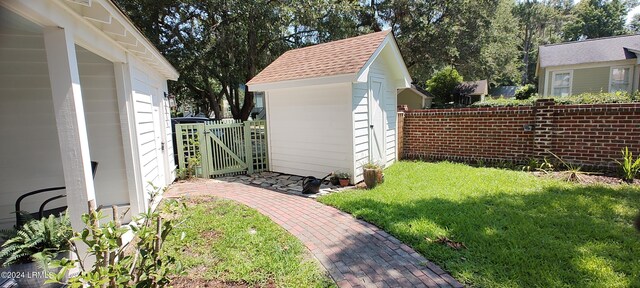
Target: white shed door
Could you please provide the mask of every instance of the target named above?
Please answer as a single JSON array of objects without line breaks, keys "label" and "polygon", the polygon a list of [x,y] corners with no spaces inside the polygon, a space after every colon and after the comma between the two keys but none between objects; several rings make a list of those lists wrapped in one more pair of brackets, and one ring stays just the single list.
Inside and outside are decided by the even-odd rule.
[{"label": "white shed door", "polygon": [[161,187],[165,186],[165,167],[166,163],[165,158],[165,142],[163,138],[165,133],[163,127],[163,116],[161,115],[161,111],[162,95],[161,97],[158,88],[154,88],[152,115],[153,115],[154,133],[155,147],[158,176],[154,183],[157,187]]},{"label": "white shed door", "polygon": [[371,77],[369,81],[369,122],[370,128],[369,145],[370,161],[374,162],[381,165],[385,164],[385,135],[383,101],[382,103],[384,88],[382,78]]}]

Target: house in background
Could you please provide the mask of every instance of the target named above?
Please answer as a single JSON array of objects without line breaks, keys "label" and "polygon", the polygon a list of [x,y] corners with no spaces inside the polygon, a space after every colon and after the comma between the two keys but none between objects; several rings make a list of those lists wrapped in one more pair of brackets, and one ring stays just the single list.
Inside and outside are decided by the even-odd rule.
[{"label": "house in background", "polygon": [[538,84],[538,93],[543,96],[564,96],[590,92],[606,92],[625,91],[630,92],[638,90],[638,84],[640,76],[638,53],[640,53],[640,35],[630,35],[593,39],[582,41],[540,46],[537,68]]},{"label": "house in background", "polygon": [[[49,203],[50,207],[67,206],[73,228],[78,232],[84,226],[80,216],[88,211],[88,203],[109,207],[113,205],[121,207],[120,212],[130,209],[126,218],[147,210],[148,192],[153,186],[163,187],[175,180],[175,168],[171,138],[170,111],[167,95],[167,80],[177,80],[178,74],[171,65],[118,8],[110,0],[66,1],[36,1],[8,0],[0,2],[0,109],[0,148],[0,184],[0,229],[15,225],[14,203],[19,196],[34,190],[61,186],[65,188],[54,193],[26,198],[20,209],[36,213],[44,200],[62,193],[65,197]],[[98,163],[94,179],[92,172],[92,160]]]},{"label": "house in background", "polygon": [[469,81],[463,82],[456,87],[456,92],[460,97],[460,104],[470,105],[475,102],[483,101],[488,94],[488,80],[480,80],[478,81]]},{"label": "house in background", "polygon": [[398,89],[397,95],[397,105],[406,105],[410,110],[425,109],[431,108],[434,97],[431,93],[419,87],[412,84],[411,87]]},{"label": "house in background", "polygon": [[491,96],[491,98],[506,98],[504,99],[514,98],[517,90],[520,86],[499,86],[492,88],[489,92],[489,96]]},{"label": "house in background", "polygon": [[362,165],[370,161],[387,166],[396,161],[397,97],[398,89],[411,87],[411,79],[392,33],[387,30],[365,35],[288,51],[282,55],[247,83],[250,91],[264,91],[267,122],[269,163],[271,171],[320,177],[337,170],[351,173],[353,184],[362,180]]},{"label": "house in background", "polygon": [[252,110],[251,115],[252,120],[262,120],[266,119],[266,110],[264,106],[265,101],[264,100],[264,92],[254,92],[254,106]]}]

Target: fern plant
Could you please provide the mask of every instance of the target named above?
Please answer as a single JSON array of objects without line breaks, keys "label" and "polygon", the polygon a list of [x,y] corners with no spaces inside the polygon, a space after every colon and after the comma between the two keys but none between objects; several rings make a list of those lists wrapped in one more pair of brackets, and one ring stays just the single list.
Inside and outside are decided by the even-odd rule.
[{"label": "fern plant", "polygon": [[48,218],[44,218],[40,220],[33,220],[26,223],[17,231],[15,236],[7,240],[2,246],[0,253],[0,261],[2,261],[4,266],[8,266],[12,264],[28,263],[37,260],[45,261],[55,257],[58,253],[69,250],[69,241],[72,236],[72,231],[69,219],[66,215],[58,218],[51,214]]},{"label": "fern plant", "polygon": [[582,166],[568,162],[564,160],[560,157],[548,150],[545,151],[553,156],[565,167],[566,171],[562,171],[561,173],[565,176],[565,180],[569,182],[580,182],[582,179],[581,175],[586,174],[597,174],[595,173],[582,171]]},{"label": "fern plant", "polygon": [[623,180],[627,182],[633,182],[633,180],[640,171],[640,157],[634,160],[633,154],[629,150],[627,146],[621,151],[623,156],[623,160],[621,161],[615,160],[620,165],[623,175]]}]

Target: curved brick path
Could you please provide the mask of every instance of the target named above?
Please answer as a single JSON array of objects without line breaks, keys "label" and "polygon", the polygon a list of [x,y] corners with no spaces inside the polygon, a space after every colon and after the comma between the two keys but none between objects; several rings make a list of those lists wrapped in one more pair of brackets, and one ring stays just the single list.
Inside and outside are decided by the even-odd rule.
[{"label": "curved brick path", "polygon": [[441,269],[389,234],[366,222],[356,219],[350,215],[307,198],[276,192],[248,185],[212,180],[199,180],[192,182],[186,182],[173,184],[164,196],[168,197],[210,195],[237,201],[256,209],[276,222],[302,241],[326,269],[340,287],[462,287],[462,285]]}]

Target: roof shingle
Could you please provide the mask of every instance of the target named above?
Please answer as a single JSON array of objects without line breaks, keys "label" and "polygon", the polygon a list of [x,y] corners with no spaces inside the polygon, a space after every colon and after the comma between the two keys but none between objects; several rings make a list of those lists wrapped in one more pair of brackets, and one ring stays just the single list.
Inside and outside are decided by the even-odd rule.
[{"label": "roof shingle", "polygon": [[625,36],[619,36],[603,38],[581,41],[540,46],[539,51],[539,63],[541,68],[552,66],[568,65],[623,60],[632,58],[636,58],[635,54],[630,52],[626,48],[640,50],[640,35],[629,35]]},{"label": "roof shingle", "polygon": [[358,72],[366,63],[383,41],[388,34],[390,30],[387,30],[350,38],[315,45],[288,51],[283,54],[254,77],[247,83],[248,85],[264,83],[271,83],[290,80],[304,79],[353,73]]}]

